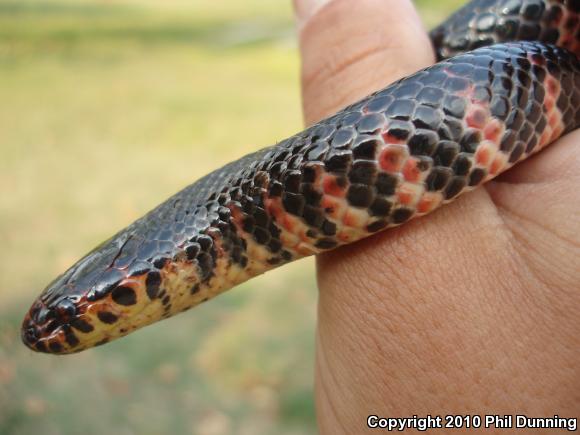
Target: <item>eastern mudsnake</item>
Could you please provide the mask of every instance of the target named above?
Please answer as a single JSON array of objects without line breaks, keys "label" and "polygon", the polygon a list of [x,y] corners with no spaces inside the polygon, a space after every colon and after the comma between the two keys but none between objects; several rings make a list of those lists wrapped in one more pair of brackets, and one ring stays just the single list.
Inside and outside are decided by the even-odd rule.
[{"label": "eastern mudsnake", "polygon": [[254,276],[293,260],[347,244],[427,213],[492,178],[580,125],[580,0],[474,0],[430,33],[440,62],[395,83],[286,140],[232,162],[192,184],[90,252],[46,288],[27,313],[22,326],[22,341],[33,350],[58,354],[71,353],[102,344],[148,324],[186,310]]}]

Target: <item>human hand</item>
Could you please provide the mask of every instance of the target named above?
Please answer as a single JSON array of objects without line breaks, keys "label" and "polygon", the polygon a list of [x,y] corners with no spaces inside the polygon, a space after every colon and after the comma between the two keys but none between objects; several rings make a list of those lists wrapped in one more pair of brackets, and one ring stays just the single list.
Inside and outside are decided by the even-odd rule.
[{"label": "human hand", "polygon": [[[362,433],[369,414],[399,417],[432,414],[515,414],[578,417],[580,394],[580,196],[580,154],[573,148],[580,140],[580,132],[574,132],[480,189],[465,195],[431,215],[318,257],[319,298],[316,361],[316,402],[320,433]],[[294,0],[299,21],[305,121],[312,123],[406,75],[435,62],[429,41],[410,0]]]}]

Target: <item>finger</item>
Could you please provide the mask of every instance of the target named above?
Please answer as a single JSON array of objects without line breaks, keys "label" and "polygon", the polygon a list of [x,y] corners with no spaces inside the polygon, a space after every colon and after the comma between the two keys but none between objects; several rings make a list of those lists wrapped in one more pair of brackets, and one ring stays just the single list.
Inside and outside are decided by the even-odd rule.
[{"label": "finger", "polygon": [[[542,279],[537,283],[514,246],[512,234],[508,231],[485,189],[479,189],[430,216],[318,257],[320,295],[317,340],[316,400],[321,433],[357,433],[369,409],[385,411],[385,415],[439,409],[443,403],[450,409],[479,409],[489,402],[506,409],[517,405],[504,392],[505,385],[510,385],[532,404],[537,393],[524,378],[515,383],[512,378],[529,362],[530,373],[541,373],[547,359],[534,350],[540,348],[550,355],[559,355],[563,348],[550,331],[577,331],[576,317],[562,315],[571,304],[569,298],[552,295]],[[301,47],[303,58],[303,89],[305,119],[308,123],[325,116],[396,79],[431,63],[430,45],[408,1],[335,0],[302,10]],[[544,394],[562,402],[575,388],[561,393],[547,384],[540,386]],[[485,367],[504,367],[487,382],[476,382]],[[568,253],[564,267],[576,271],[569,261],[579,257]],[[549,252],[556,260],[562,256],[549,245],[542,253]],[[537,321],[547,326],[530,333]],[[547,276],[546,268],[535,268],[543,278]],[[560,287],[570,290],[578,286],[566,285],[563,278]],[[514,340],[525,340],[525,345],[513,347]]]},{"label": "finger", "polygon": [[[302,57],[302,81],[304,117],[307,124],[314,122],[414,71],[433,63],[434,59],[430,43],[410,1],[406,0],[335,0],[323,2],[312,0],[294,0],[300,32],[300,46]],[[327,366],[337,367],[337,360],[328,361],[325,355],[333,355],[328,349],[324,349],[324,343],[332,341],[342,335],[342,328],[335,328],[335,320],[341,321],[345,316],[329,314],[345,311],[340,308],[335,311],[335,302],[343,307],[339,301],[344,300],[343,288],[325,284],[332,268],[320,261],[319,266],[321,290],[317,344],[316,401],[321,433],[338,433],[337,420],[332,416],[334,387],[325,382],[325,373],[333,372]],[[338,266],[337,273],[343,272],[347,268]],[[338,351],[343,348],[339,345],[330,347]],[[344,265],[348,262],[337,260],[337,264]],[[363,259],[366,255],[361,252],[358,258]]]},{"label": "finger", "polygon": [[406,75],[433,63],[434,57],[427,35],[410,0],[332,0],[328,1],[314,0],[294,0],[295,7],[300,26],[300,47],[302,62],[302,84],[303,110],[306,124],[310,124],[371,93]]}]

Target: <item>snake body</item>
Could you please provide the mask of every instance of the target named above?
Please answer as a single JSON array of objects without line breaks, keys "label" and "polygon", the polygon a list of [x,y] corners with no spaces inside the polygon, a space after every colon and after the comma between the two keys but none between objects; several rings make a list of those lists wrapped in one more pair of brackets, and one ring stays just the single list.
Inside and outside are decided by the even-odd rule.
[{"label": "snake body", "polygon": [[[430,33],[441,62],[392,84],[278,144],[263,149],[217,169],[175,195],[89,253],[49,285],[31,307],[23,321],[22,341],[33,350],[59,354],[75,352],[115,339],[141,327],[188,309],[254,276],[293,260],[348,244],[430,212],[473,189],[535,153],[580,124],[579,0],[477,0],[467,5]],[[504,43],[508,38],[522,41]]]}]

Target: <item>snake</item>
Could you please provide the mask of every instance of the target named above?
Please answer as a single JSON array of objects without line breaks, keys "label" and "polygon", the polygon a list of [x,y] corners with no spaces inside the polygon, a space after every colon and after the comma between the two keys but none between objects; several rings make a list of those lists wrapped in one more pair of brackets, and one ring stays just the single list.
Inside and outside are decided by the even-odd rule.
[{"label": "snake", "polygon": [[474,189],[532,155],[580,125],[580,0],[475,0],[463,6],[429,33],[438,62],[380,90],[293,136],[223,166],[191,184],[92,250],[47,286],[25,314],[21,330],[22,340],[31,350],[53,354],[70,354],[109,342],[142,327],[187,310],[255,276],[295,260],[346,245],[428,214]]}]

